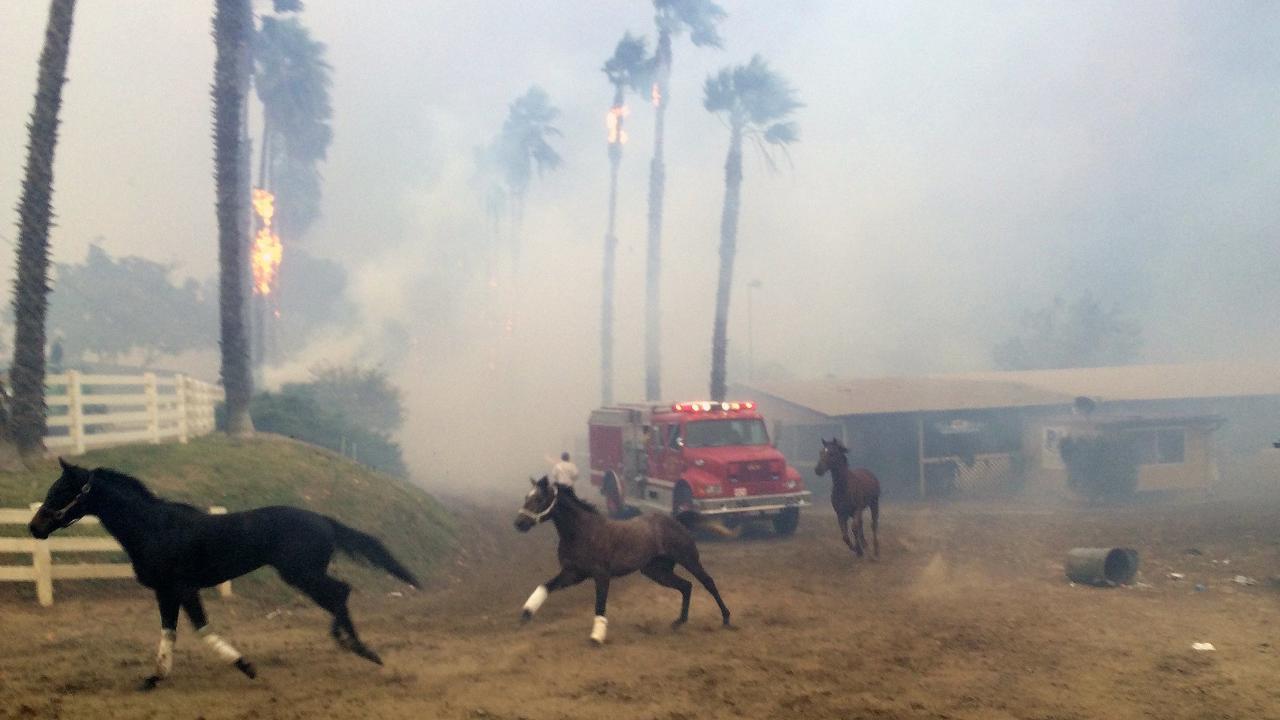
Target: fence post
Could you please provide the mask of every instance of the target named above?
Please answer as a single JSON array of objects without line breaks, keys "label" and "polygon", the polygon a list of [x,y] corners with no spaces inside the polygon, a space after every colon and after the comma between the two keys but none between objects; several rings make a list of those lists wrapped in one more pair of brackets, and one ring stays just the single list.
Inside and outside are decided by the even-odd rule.
[{"label": "fence post", "polygon": [[[227,581],[218,585],[219,595],[223,598],[227,598],[233,595],[231,582]],[[208,512],[212,515],[223,515],[227,514],[227,508],[220,506],[211,506]]]},{"label": "fence post", "polygon": [[[48,607],[53,605],[52,558],[49,542],[46,538],[45,540],[33,540],[32,562],[38,602],[43,607]],[[30,508],[34,511],[39,509],[41,503],[31,503]]]},{"label": "fence post", "polygon": [[74,454],[78,455],[85,453],[85,429],[82,394],[81,373],[75,370],[71,370],[67,373],[67,386],[69,433],[73,442]]},{"label": "fence post", "polygon": [[158,393],[155,373],[144,373],[146,405],[148,418],[148,432],[151,444],[158,444],[160,441],[158,415]]},{"label": "fence post", "polygon": [[187,379],[185,375],[177,374],[174,381],[178,439],[180,443],[184,444],[188,442],[189,434],[187,411]]}]

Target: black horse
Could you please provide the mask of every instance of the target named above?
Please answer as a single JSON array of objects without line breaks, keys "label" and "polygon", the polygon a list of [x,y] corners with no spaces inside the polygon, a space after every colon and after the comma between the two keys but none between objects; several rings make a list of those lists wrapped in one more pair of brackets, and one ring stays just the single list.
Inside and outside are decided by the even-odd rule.
[{"label": "black horse", "polygon": [[252,679],[256,669],[233,647],[210,630],[198,592],[270,564],[282,578],[333,615],[331,634],[341,647],[380,665],[382,660],[360,640],[347,610],[350,585],[327,575],[327,568],[335,549],[364,559],[416,588],[420,584],[377,539],[317,513],[281,505],[222,515],[208,515],[193,506],[159,499],[137,479],[112,469],[83,469],[59,460],[63,471],[29,525],[30,533],[40,540],[88,515],[96,515],[108,532],[118,540],[130,558],[138,582],[155,591],[160,611],[162,632],[155,673],[144,680],[143,689],[151,689],[169,675],[180,607],[203,639],[217,654]]}]

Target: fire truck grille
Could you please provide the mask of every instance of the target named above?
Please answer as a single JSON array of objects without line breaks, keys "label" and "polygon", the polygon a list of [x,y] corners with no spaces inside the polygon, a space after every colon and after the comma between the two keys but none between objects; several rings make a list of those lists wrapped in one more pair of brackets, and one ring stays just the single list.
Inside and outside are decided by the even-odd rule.
[{"label": "fire truck grille", "polygon": [[774,467],[775,464],[767,461],[756,461],[752,462],[738,462],[730,464],[730,478],[738,483],[750,483],[767,482],[777,480],[779,476],[779,469]]}]

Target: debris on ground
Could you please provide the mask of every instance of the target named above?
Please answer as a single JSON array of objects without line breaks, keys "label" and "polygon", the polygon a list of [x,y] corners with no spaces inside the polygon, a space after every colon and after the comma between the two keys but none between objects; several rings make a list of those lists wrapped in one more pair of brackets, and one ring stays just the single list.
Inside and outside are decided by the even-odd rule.
[{"label": "debris on ground", "polygon": [[1189,555],[1200,556],[1204,554],[1200,549],[1192,547],[1184,550],[1184,554]]},{"label": "debris on ground", "polygon": [[1201,583],[1197,583],[1194,588],[1196,592],[1203,592],[1207,590],[1207,586]]},{"label": "debris on ground", "polygon": [[1185,574],[1176,572],[1168,572],[1168,577],[1173,580],[1182,580],[1186,578]]},{"label": "debris on ground", "polygon": [[1215,651],[1216,649],[1213,644],[1205,642],[1193,642],[1191,646],[1193,650],[1202,652],[1207,651]]},{"label": "debris on ground", "polygon": [[1242,575],[1236,575],[1232,581],[1238,585],[1247,586],[1253,586],[1258,584],[1257,579]]}]

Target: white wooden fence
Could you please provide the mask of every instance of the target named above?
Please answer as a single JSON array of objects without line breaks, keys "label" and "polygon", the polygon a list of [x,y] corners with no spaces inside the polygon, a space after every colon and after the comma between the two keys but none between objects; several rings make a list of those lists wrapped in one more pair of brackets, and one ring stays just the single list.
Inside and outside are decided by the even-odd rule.
[{"label": "white wooden fence", "polygon": [[46,383],[47,424],[50,431],[44,442],[49,451],[79,454],[90,448],[141,442],[158,443],[165,440],[185,441],[214,431],[214,409],[225,395],[221,387],[182,375],[159,377],[155,373],[106,375],[86,374],[71,371],[48,376]]},{"label": "white wooden fence", "polygon": [[[35,582],[38,604],[47,607],[53,605],[53,580],[134,578],[131,563],[55,563],[55,553],[65,552],[82,553],[123,553],[123,548],[111,537],[62,536],[41,540],[28,537],[0,537],[0,554],[31,554],[31,565],[0,566],[0,581]],[[27,509],[0,509],[0,525],[27,525],[39,507],[38,502]],[[230,581],[217,586],[222,597],[233,595]],[[84,517],[78,526],[96,526],[101,525],[96,517]],[[226,514],[226,507],[209,507],[210,514]]]}]

